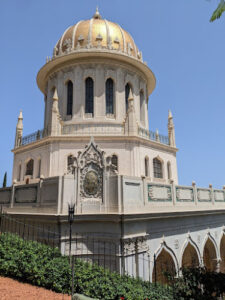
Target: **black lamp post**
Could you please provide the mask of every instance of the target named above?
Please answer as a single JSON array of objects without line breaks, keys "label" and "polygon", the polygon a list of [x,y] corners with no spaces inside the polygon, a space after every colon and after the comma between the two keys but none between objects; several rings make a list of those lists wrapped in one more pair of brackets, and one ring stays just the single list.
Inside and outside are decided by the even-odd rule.
[{"label": "black lamp post", "polygon": [[69,256],[71,259],[71,251],[72,235],[72,224],[74,220],[74,210],[75,204],[68,204],[68,220],[70,227],[69,245]]}]

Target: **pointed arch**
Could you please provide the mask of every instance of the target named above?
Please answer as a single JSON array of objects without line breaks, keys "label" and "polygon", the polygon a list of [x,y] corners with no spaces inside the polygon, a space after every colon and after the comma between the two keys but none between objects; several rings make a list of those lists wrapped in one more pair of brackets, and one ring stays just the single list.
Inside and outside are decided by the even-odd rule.
[{"label": "pointed arch", "polygon": [[26,163],[26,171],[25,175],[28,176],[26,175],[33,176],[34,161],[35,160],[31,159]]},{"label": "pointed arch", "polygon": [[166,276],[166,273],[170,273],[172,275],[176,275],[176,274],[178,270],[178,263],[175,255],[173,251],[167,246],[165,242],[163,242],[160,248],[156,251],[155,255],[155,259],[152,274],[152,281],[154,282],[158,282],[162,284],[167,284],[168,280]]},{"label": "pointed arch", "polygon": [[220,256],[221,260],[220,265],[220,272],[225,273],[225,234],[223,231],[220,241]]},{"label": "pointed arch", "polygon": [[188,237],[185,242],[182,248],[180,259],[180,266],[183,267],[196,267],[201,265],[201,257],[200,252],[196,244],[190,237]]},{"label": "pointed arch", "polygon": [[85,113],[94,115],[93,114],[94,112],[94,82],[92,78],[91,77],[87,77],[85,81]]},{"label": "pointed arch", "polygon": [[143,90],[140,90],[140,123],[143,125],[145,125],[145,103],[144,94]]},{"label": "pointed arch", "polygon": [[118,155],[114,154],[113,154],[111,158],[111,162],[113,166],[114,166],[116,171],[118,171]]},{"label": "pointed arch", "polygon": [[127,112],[128,108],[128,100],[130,92],[130,91],[132,88],[130,83],[128,82],[125,87],[125,112]]},{"label": "pointed arch", "polygon": [[66,86],[67,84],[67,115],[72,115],[73,105],[73,84],[71,80],[68,80]]},{"label": "pointed arch", "polygon": [[154,158],[153,161],[153,170],[154,178],[163,178],[163,160],[158,156]]},{"label": "pointed arch", "polygon": [[208,233],[203,244],[203,262],[206,269],[210,271],[216,271],[217,269],[217,263],[219,255],[216,243],[212,236]]},{"label": "pointed arch", "polygon": [[106,104],[106,114],[114,114],[114,82],[111,77],[106,80],[105,87]]}]

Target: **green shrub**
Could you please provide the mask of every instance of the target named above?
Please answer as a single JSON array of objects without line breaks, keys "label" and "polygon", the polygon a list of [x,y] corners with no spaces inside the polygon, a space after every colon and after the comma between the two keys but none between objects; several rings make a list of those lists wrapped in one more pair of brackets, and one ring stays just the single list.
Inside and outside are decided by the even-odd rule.
[{"label": "green shrub", "polygon": [[[68,257],[62,256],[58,249],[54,248],[35,242],[29,241],[25,241],[14,234],[0,234],[0,275],[6,276],[10,277],[58,292],[65,293],[70,293],[71,289],[71,268],[69,262]],[[146,282],[126,276],[121,276],[117,273],[113,273],[101,267],[76,260],[75,265],[75,292],[94,298],[109,300],[118,299],[123,296],[125,300],[143,300],[147,299],[156,300],[168,300],[173,299],[171,289],[160,286],[155,286]]]}]

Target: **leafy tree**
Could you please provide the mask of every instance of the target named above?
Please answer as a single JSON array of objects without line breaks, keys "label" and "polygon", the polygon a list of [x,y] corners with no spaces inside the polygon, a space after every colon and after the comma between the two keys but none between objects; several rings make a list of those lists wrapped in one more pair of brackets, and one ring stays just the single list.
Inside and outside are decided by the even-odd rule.
[{"label": "leafy tree", "polygon": [[203,300],[201,299],[208,300],[219,299],[225,292],[225,274],[221,273],[211,272],[208,271],[204,268],[182,268],[182,276],[176,278],[170,277],[172,289],[173,289],[173,295],[174,299],[184,300]]},{"label": "leafy tree", "polygon": [[221,16],[225,10],[225,0],[220,0],[220,2],[218,6],[215,11],[214,11],[210,20],[210,22],[212,22],[221,17]]},{"label": "leafy tree", "polygon": [[3,182],[3,187],[4,189],[7,185],[7,172],[5,172]]}]

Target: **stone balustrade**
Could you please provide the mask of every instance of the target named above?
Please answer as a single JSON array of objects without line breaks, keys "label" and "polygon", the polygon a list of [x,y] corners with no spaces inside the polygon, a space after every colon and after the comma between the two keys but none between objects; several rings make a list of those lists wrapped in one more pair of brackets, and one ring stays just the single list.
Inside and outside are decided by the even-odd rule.
[{"label": "stone balustrade", "polygon": [[[67,124],[63,125],[62,130],[62,135],[81,136],[89,136],[93,135],[106,136],[120,136],[125,134],[124,128],[124,124],[105,124],[99,123],[101,124]],[[156,132],[151,131],[138,127],[138,136],[143,138],[161,143],[169,146],[169,140],[168,136],[161,135]],[[23,146],[37,141],[48,135],[46,130],[38,130],[31,134],[22,137],[21,141],[20,146]]]},{"label": "stone balustrade", "polygon": [[[211,186],[208,188],[197,187],[194,183],[190,186],[180,186],[182,185],[155,183],[146,178],[129,177],[127,176],[114,175],[106,178],[105,185],[105,190],[103,198],[103,202],[98,199],[86,199],[77,201],[79,195],[75,194],[73,201],[77,203],[76,212],[79,214],[86,214],[93,213],[97,214],[114,213],[147,213],[192,211],[225,209],[225,189],[215,189]],[[68,193],[77,183],[77,178],[70,175],[63,175],[65,176],[54,177],[43,179],[39,183],[23,185],[16,184],[11,187],[0,189],[0,205],[7,208],[11,207],[15,210],[20,210],[26,207],[31,213],[40,210],[50,209],[50,211],[66,214],[68,207]]]}]

